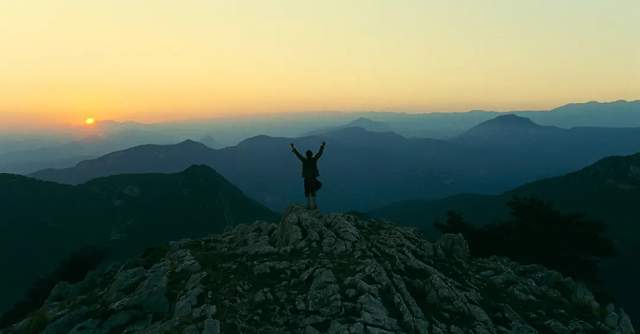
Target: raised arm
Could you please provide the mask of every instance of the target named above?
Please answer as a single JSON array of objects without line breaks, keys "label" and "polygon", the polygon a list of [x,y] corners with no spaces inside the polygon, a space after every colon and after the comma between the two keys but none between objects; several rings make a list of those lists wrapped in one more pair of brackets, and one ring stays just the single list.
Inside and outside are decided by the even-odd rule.
[{"label": "raised arm", "polygon": [[290,144],[290,147],[292,151],[297,157],[299,160],[304,161],[304,158],[295,147],[294,144]]},{"label": "raised arm", "polygon": [[320,158],[323,155],[325,146],[326,144],[327,143],[323,142],[318,152],[315,157],[316,160]]}]

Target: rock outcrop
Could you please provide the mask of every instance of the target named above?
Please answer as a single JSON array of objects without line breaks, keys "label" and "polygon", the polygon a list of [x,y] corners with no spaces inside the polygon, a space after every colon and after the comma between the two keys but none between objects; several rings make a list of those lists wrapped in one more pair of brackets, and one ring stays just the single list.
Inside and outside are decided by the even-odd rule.
[{"label": "rock outcrop", "polygon": [[163,247],[149,250],[142,256],[100,272],[93,273],[77,285],[60,284],[53,290],[45,305],[26,319],[0,332],[4,334],[41,332],[46,334],[159,333],[207,334],[228,333],[334,333],[338,334],[435,333],[609,333],[632,334],[634,330],[626,313],[612,305],[600,305],[588,289],[568,278],[537,265],[521,265],[504,258],[475,259],[470,257],[466,241],[459,235],[445,235],[435,243],[428,242],[412,229],[350,214],[324,214],[291,206],[279,224],[263,222],[239,226],[225,233],[196,240],[182,240]]}]

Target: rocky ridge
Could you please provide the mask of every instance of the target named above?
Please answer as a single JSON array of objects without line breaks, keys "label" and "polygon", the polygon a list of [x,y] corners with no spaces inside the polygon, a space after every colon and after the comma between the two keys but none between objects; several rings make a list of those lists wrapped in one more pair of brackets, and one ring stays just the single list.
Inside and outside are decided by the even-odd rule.
[{"label": "rocky ridge", "polygon": [[614,305],[600,305],[589,290],[571,279],[537,265],[521,265],[504,258],[475,259],[470,257],[466,241],[460,235],[445,235],[435,243],[428,242],[412,229],[351,214],[323,214],[295,206],[288,209],[280,223],[257,222],[249,225],[240,225],[225,233],[196,240],[182,240],[163,247],[148,250],[141,256],[100,272],[91,273],[83,282],[74,285],[58,284],[42,308],[10,328],[0,330],[0,334],[27,333],[55,334],[154,333],[212,334],[221,333],[338,333],[342,334],[433,333],[487,333],[635,333],[628,316]]}]

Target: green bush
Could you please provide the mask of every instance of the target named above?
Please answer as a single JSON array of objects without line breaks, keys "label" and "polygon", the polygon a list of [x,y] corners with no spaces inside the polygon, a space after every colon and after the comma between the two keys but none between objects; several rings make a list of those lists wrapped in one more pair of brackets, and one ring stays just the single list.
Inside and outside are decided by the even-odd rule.
[{"label": "green bush", "polygon": [[486,257],[494,255],[505,256],[525,264],[540,264],[591,284],[599,284],[598,264],[601,259],[615,255],[614,243],[605,234],[604,223],[590,220],[579,214],[564,214],[555,209],[551,203],[533,198],[521,198],[515,197],[508,204],[510,211],[510,219],[491,225],[479,227],[466,223],[461,215],[450,211],[446,223],[435,222],[435,226],[443,233],[462,233],[469,243],[472,254],[479,257]]}]

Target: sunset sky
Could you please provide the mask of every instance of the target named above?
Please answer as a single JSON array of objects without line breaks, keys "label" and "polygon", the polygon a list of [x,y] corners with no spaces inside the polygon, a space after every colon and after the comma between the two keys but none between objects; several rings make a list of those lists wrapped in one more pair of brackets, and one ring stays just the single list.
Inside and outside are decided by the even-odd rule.
[{"label": "sunset sky", "polygon": [[334,110],[441,111],[531,109],[548,108],[574,101],[640,99],[640,0],[396,0],[322,0],[248,0],[228,1],[206,0],[17,0],[0,2],[0,124],[79,123],[87,118],[146,121],[157,121],[276,111]]}]

